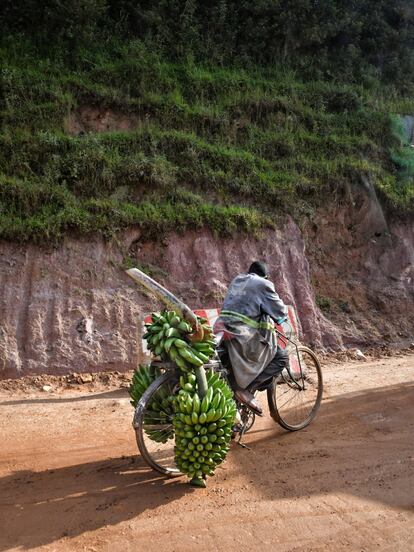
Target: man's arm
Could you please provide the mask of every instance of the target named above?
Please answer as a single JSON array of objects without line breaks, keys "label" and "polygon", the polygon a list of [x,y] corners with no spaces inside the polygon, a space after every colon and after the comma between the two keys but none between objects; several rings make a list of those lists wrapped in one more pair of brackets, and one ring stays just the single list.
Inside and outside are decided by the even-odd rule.
[{"label": "man's arm", "polygon": [[273,283],[267,280],[266,279],[265,284],[263,291],[261,309],[264,313],[268,314],[276,323],[282,323],[287,317],[287,313],[288,309],[279,296],[276,292]]}]

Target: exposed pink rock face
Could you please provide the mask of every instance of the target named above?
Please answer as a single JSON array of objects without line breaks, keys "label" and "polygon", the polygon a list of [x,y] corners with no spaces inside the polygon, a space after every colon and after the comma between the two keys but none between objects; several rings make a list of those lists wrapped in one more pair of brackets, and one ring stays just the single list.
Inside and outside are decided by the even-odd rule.
[{"label": "exposed pink rock face", "polygon": [[122,255],[111,246],[99,240],[87,241],[68,240],[57,250],[46,250],[33,246],[20,247],[4,243],[0,244],[0,280],[1,284],[0,323],[0,378],[13,377],[33,373],[54,373],[58,374],[80,371],[107,369],[128,369],[135,363],[136,320],[145,301],[118,268]]},{"label": "exposed pink rock face", "polygon": [[[377,228],[375,215],[371,222],[357,210],[353,222],[348,212],[339,208],[317,217],[317,223],[310,223],[302,230],[290,219],[278,231],[267,231],[258,239],[243,237],[217,240],[210,232],[189,232],[184,235],[170,235],[161,245],[143,241],[138,231],[130,230],[114,243],[106,243],[99,239],[67,239],[58,249],[44,249],[33,245],[19,246],[8,243],[0,243],[0,379],[38,373],[62,374],[72,372],[92,372],[106,369],[123,370],[134,368],[137,361],[137,333],[139,316],[161,306],[141,292],[120,267],[125,256],[136,259],[137,266],[151,268],[153,276],[193,307],[219,307],[232,277],[247,269],[251,261],[261,258],[269,264],[272,278],[283,301],[295,306],[300,320],[303,341],[313,346],[336,349],[347,345],[380,343],[386,332],[390,341],[413,339],[414,317],[414,229],[412,223],[395,223],[389,227],[380,220],[382,231]],[[329,298],[331,303],[326,317],[316,305],[315,292]]]},{"label": "exposed pink rock face", "polygon": [[408,345],[414,336],[414,222],[412,217],[388,222],[375,195],[351,191],[351,205],[347,202],[317,213],[312,223],[308,223],[304,233],[315,291],[330,300],[331,305],[327,312],[330,320],[340,329],[345,345],[361,346],[388,344]]},{"label": "exposed pink rock face", "polygon": [[[342,345],[341,335],[337,328],[323,316],[316,305],[309,272],[309,265],[305,255],[305,245],[299,227],[290,219],[281,231],[268,231],[259,239],[244,237],[237,239],[214,239],[211,234],[191,232],[183,236],[170,236],[165,247],[160,249],[158,254],[162,267],[169,276],[164,281],[165,285],[176,292],[192,306],[215,307],[221,303],[231,279],[240,272],[246,272],[252,261],[260,259],[268,263],[272,279],[279,294],[285,302],[295,307],[300,319],[301,328],[306,340],[314,344],[338,347]],[[140,248],[138,256],[149,262],[154,250],[152,245]]]}]

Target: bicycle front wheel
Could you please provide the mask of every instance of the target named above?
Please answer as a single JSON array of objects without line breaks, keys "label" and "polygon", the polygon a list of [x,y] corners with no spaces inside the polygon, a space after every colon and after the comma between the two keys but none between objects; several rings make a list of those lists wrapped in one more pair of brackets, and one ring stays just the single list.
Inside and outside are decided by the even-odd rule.
[{"label": "bicycle front wheel", "polygon": [[157,471],[170,477],[178,476],[182,474],[175,465],[174,454],[175,441],[173,423],[173,407],[171,399],[178,391],[178,376],[173,372],[165,372],[150,385],[142,396],[136,408],[133,425],[135,430],[138,448],[143,458],[148,465]]},{"label": "bicycle front wheel", "polygon": [[306,347],[301,346],[298,348],[299,358],[298,360],[295,351],[291,357],[290,370],[284,370],[279,376],[275,378],[267,390],[269,408],[272,418],[284,428],[290,431],[300,430],[308,426],[314,418],[319,408],[322,398],[323,386],[322,373],[319,361],[314,352]]}]

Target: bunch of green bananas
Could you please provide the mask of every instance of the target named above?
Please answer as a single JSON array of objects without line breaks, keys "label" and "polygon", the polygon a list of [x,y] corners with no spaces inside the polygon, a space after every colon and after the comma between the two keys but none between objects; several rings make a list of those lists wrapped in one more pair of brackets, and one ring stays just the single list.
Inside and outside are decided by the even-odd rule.
[{"label": "bunch of green bananas", "polygon": [[[164,386],[161,386],[153,396],[143,419],[145,433],[155,442],[165,443],[174,436],[172,421],[174,414],[174,398]],[[149,365],[141,365],[134,373],[131,384],[128,390],[131,398],[131,403],[135,409],[141,397],[151,383],[162,374],[160,370]]]},{"label": "bunch of green bananas", "polygon": [[190,476],[194,485],[205,486],[204,478],[208,475],[213,475],[216,467],[225,459],[230,445],[231,435],[236,413],[236,405],[233,399],[232,392],[227,384],[218,373],[209,370],[207,374],[208,390],[207,394],[201,400],[197,391],[196,378],[192,373],[180,376],[180,390],[175,400],[175,414],[173,423],[175,432],[175,462],[180,471]]},{"label": "bunch of green bananas", "polygon": [[128,389],[129,394],[131,398],[131,404],[135,409],[141,397],[146,390],[153,381],[158,378],[161,373],[159,369],[151,367],[150,365],[145,365],[141,364],[135,371],[133,375],[131,383]]},{"label": "bunch of green bananas", "polygon": [[183,320],[173,311],[165,311],[160,314],[152,314],[152,322],[146,325],[146,332],[143,337],[147,342],[148,348],[155,356],[165,360],[170,360],[176,364],[182,372],[187,372],[192,371],[196,367],[201,366],[209,361],[214,354],[214,342],[211,336],[211,329],[206,320],[200,318],[199,323],[201,330],[201,340],[196,341],[191,341],[191,335],[194,331],[190,324]]}]

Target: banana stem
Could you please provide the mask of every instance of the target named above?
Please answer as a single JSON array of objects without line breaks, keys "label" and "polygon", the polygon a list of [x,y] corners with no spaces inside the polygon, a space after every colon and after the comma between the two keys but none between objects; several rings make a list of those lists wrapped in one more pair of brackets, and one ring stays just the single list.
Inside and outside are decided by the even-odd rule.
[{"label": "banana stem", "polygon": [[208,388],[206,373],[204,366],[203,365],[201,366],[196,368],[195,371],[198,387],[198,392],[200,396],[200,399],[205,398],[203,397],[207,394]]}]

